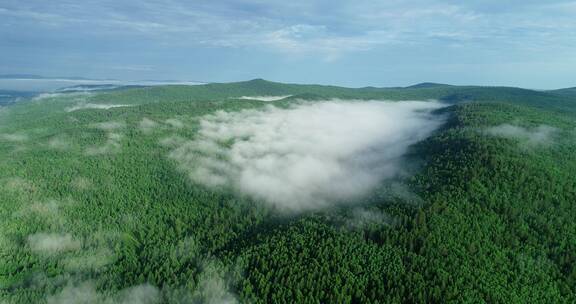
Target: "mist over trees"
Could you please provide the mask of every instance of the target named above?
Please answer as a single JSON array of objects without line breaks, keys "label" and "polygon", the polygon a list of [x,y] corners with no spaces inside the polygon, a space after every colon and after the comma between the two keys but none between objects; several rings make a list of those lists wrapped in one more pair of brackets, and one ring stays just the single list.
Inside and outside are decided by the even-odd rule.
[{"label": "mist over trees", "polygon": [[[572,303],[576,298],[576,179],[576,128],[574,95],[506,88],[439,86],[417,88],[363,89],[283,84],[258,80],[240,83],[136,88],[78,95],[60,94],[13,104],[0,110],[0,303],[75,303],[80,297],[89,303],[280,303],[444,303],[448,302],[529,303]],[[422,114],[436,123],[420,125],[426,134],[412,137],[400,154],[405,173],[375,183],[366,194],[326,208],[299,209],[297,213],[280,212],[264,199],[224,185],[209,186],[192,178],[174,151],[193,142],[198,149],[200,142],[218,144],[217,151],[197,149],[186,158],[191,165],[207,155],[225,170],[237,171],[239,165],[228,161],[236,139],[254,144],[259,130],[252,126],[248,133],[225,137],[204,137],[208,129],[222,135],[218,127],[238,128],[241,121],[256,123],[272,114],[315,105],[320,114],[330,110],[317,102],[336,99],[337,110],[351,100],[364,106],[386,100],[407,106],[411,100],[442,100],[442,108],[430,101]],[[354,108],[348,108],[336,116],[345,123],[353,121]],[[244,97],[283,96],[278,100],[259,100]],[[368,121],[370,128],[351,129],[366,132],[382,125]],[[335,135],[348,129],[334,128]]]}]

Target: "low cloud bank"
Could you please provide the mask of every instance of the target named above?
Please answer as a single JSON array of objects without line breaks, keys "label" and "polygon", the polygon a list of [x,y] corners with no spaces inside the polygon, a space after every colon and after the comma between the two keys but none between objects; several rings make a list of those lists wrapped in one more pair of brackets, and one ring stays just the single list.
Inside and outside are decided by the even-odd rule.
[{"label": "low cloud bank", "polygon": [[20,143],[28,141],[28,139],[29,139],[27,135],[22,133],[13,133],[11,134],[0,134],[0,140],[5,141],[16,143]]},{"label": "low cloud bank", "polygon": [[282,96],[242,96],[237,99],[251,100],[268,101],[276,101],[281,100],[285,98],[291,97],[293,95],[284,95]]},{"label": "low cloud bank", "polygon": [[137,125],[138,129],[144,134],[149,135],[157,131],[172,129],[182,129],[187,125],[183,121],[177,118],[170,118],[163,121],[157,121],[144,117]]},{"label": "low cloud bank", "polygon": [[172,118],[165,120],[165,123],[170,126],[174,128],[179,129],[184,127],[184,123],[181,121],[175,118]]},{"label": "low cloud bank", "polygon": [[131,105],[119,104],[105,104],[85,103],[80,103],[73,106],[65,108],[66,113],[67,112],[72,112],[85,109],[101,109],[106,110],[114,108],[123,107],[131,107]]},{"label": "low cloud bank", "polygon": [[200,273],[196,289],[193,295],[193,299],[192,303],[219,304],[234,304],[239,303],[235,295],[230,290],[229,282],[225,278],[225,271],[221,265],[215,261],[213,262],[208,262],[204,267],[202,273]]},{"label": "low cloud bank", "polygon": [[28,243],[32,251],[39,253],[47,254],[51,254],[74,250],[80,249],[80,242],[76,240],[69,234],[45,233],[36,233],[28,237]]},{"label": "low cloud bank", "polygon": [[71,143],[63,136],[57,136],[50,138],[47,143],[47,146],[52,149],[59,150],[63,151],[68,149],[71,147]]},{"label": "low cloud bank", "polygon": [[107,139],[103,145],[97,145],[86,148],[85,154],[89,156],[103,155],[105,154],[118,153],[121,149],[121,141],[124,136],[120,133],[117,132],[127,126],[124,122],[109,121],[111,122],[104,122],[92,124],[91,127],[105,131]]},{"label": "low cloud bank", "polygon": [[121,304],[152,304],[161,302],[161,295],[159,289],[149,284],[144,284],[131,287],[122,290],[116,294],[111,295],[99,292],[93,282],[83,282],[79,284],[70,284],[67,286],[60,292],[47,298],[47,303],[51,304],[98,303]]},{"label": "low cloud bank", "polygon": [[148,134],[152,133],[155,130],[160,127],[160,124],[157,122],[151,119],[144,117],[140,122],[138,125],[138,127],[143,133]]},{"label": "low cloud bank", "polygon": [[77,177],[71,182],[71,186],[77,190],[82,191],[91,189],[94,186],[92,180],[91,180],[88,178],[80,176],[81,177]]},{"label": "low cloud bank", "polygon": [[85,153],[86,155],[91,156],[103,155],[107,154],[118,153],[121,149],[121,142],[123,135],[118,133],[108,132],[107,135],[107,140],[103,145],[93,146],[86,148]]},{"label": "low cloud bank", "polygon": [[553,144],[555,135],[559,130],[555,128],[550,126],[545,125],[541,125],[535,128],[526,128],[518,126],[507,124],[504,124],[496,126],[487,129],[486,132],[491,135],[501,137],[518,139],[528,146],[549,145]]},{"label": "low cloud bank", "polygon": [[443,117],[431,114],[433,110],[443,107],[442,103],[417,101],[395,102],[369,101],[340,101],[336,100],[296,106],[286,109],[270,106],[262,110],[246,110],[238,112],[221,112],[203,117],[201,127],[196,139],[187,141],[173,141],[174,147],[170,155],[189,176],[195,182],[214,187],[230,187],[242,193],[263,201],[281,210],[296,211],[326,207],[332,204],[353,199],[365,194],[384,179],[394,178],[403,172],[403,157],[409,146],[427,137],[444,122]]},{"label": "low cloud bank", "polygon": [[24,179],[20,177],[12,177],[0,179],[0,189],[4,191],[15,193],[25,194],[30,193],[36,191],[37,187],[29,181]]},{"label": "low cloud bank", "polygon": [[89,96],[92,94],[85,92],[76,92],[74,93],[43,93],[39,94],[32,98],[32,100],[37,101],[48,99],[59,98],[64,97],[73,98],[77,98],[81,99]]},{"label": "low cloud bank", "polygon": [[351,217],[347,219],[347,223],[350,228],[357,229],[361,229],[373,225],[386,225],[391,226],[396,224],[397,220],[391,216],[381,211],[375,210],[371,210],[363,208],[359,208],[352,211]]}]

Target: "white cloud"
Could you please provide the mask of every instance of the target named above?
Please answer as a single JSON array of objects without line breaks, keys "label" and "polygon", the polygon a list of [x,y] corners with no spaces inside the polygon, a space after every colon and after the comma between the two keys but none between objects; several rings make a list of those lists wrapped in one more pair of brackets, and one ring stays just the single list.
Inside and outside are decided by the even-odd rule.
[{"label": "white cloud", "polygon": [[69,234],[47,233],[38,233],[28,236],[28,243],[32,251],[39,253],[46,254],[51,254],[75,250],[79,249],[81,244],[78,240],[76,240]]},{"label": "white cloud", "polygon": [[239,303],[237,299],[230,291],[228,284],[224,278],[225,273],[219,263],[215,262],[208,262],[204,267],[204,268],[198,279],[198,283],[194,295],[194,303],[219,304],[232,304]]},{"label": "white cloud", "polygon": [[486,130],[488,134],[501,137],[518,139],[524,144],[531,147],[542,145],[551,145],[554,141],[554,137],[557,133],[559,129],[545,125],[541,125],[535,128],[528,128],[507,124],[503,124],[497,126],[491,127]]},{"label": "white cloud", "polygon": [[9,134],[0,134],[0,140],[2,140],[16,143],[20,143],[28,141],[28,135],[27,135],[23,133],[13,133]]},{"label": "white cloud", "polygon": [[93,182],[88,178],[80,176],[81,177],[77,177],[71,182],[71,186],[72,186],[76,189],[82,191],[90,189],[93,187]]},{"label": "white cloud", "polygon": [[122,290],[116,294],[101,293],[96,288],[95,284],[92,282],[84,282],[77,284],[72,284],[70,283],[58,293],[47,297],[47,303],[50,304],[111,304],[149,304],[160,303],[161,301],[160,291],[156,287],[149,284],[144,284],[131,287]]},{"label": "white cloud", "polygon": [[282,100],[283,99],[289,97],[293,95],[284,95],[280,96],[242,96],[237,99],[249,100],[253,100],[266,101],[266,102]]},{"label": "white cloud", "polygon": [[174,118],[170,118],[165,121],[165,123],[174,128],[175,128],[179,129],[184,127],[184,123],[178,119]]},{"label": "white cloud", "polygon": [[156,287],[149,284],[144,284],[140,285],[134,286],[124,290],[119,294],[117,299],[117,303],[126,304],[148,304],[159,303],[161,299],[160,295],[160,291]]},{"label": "white cloud", "polygon": [[91,156],[101,155],[114,153],[118,153],[121,148],[121,141],[125,135],[117,132],[127,126],[124,122],[110,121],[108,122],[104,122],[92,124],[91,127],[105,131],[107,139],[104,144],[96,145],[86,148],[85,154]]},{"label": "white cloud", "polygon": [[73,106],[67,107],[65,109],[66,112],[71,112],[79,110],[88,109],[102,109],[106,110],[114,108],[123,107],[130,107],[133,105],[117,104],[105,104],[85,103],[79,103]]},{"label": "white cloud", "polygon": [[102,295],[97,292],[95,287],[91,284],[87,283],[83,283],[83,284],[76,286],[70,284],[64,288],[61,292],[55,295],[48,296],[47,301],[48,304],[70,304],[74,303],[83,304],[102,303]]},{"label": "white cloud", "polygon": [[361,229],[373,225],[395,225],[397,222],[397,220],[391,216],[383,212],[375,210],[371,210],[363,208],[358,208],[353,210],[351,216],[347,221],[348,226],[352,228]]},{"label": "white cloud", "polygon": [[[456,2],[437,0],[393,1],[309,1],[299,0],[282,3],[275,1],[251,1],[188,2],[171,0],[156,2],[140,2],[136,5],[129,1],[125,5],[117,6],[89,4],[73,5],[58,2],[48,7],[37,4],[17,4],[12,8],[3,8],[0,13],[7,18],[14,18],[42,29],[47,25],[61,27],[63,32],[81,27],[90,28],[96,37],[145,37],[157,45],[176,47],[206,46],[211,47],[250,48],[263,47],[292,54],[312,54],[330,61],[347,53],[373,49],[383,45],[397,44],[426,46],[432,40],[446,38],[468,44],[515,45],[523,48],[530,44],[553,43],[570,46],[572,37],[576,24],[573,17],[574,2],[550,1],[539,3],[531,1],[515,1],[505,4],[492,1]],[[119,70],[148,71],[153,67],[147,65],[127,64],[110,67]],[[144,7],[137,14],[128,9],[134,6]]]},{"label": "white cloud", "polygon": [[123,135],[118,133],[109,132],[107,134],[107,138],[106,142],[102,145],[97,145],[86,148],[85,153],[89,156],[94,156],[107,154],[118,153],[121,148],[121,140],[123,137]]},{"label": "white cloud", "polygon": [[347,36],[328,32],[325,26],[313,26],[306,24],[296,24],[272,31],[263,35],[261,43],[280,51],[300,55],[321,55],[325,61],[331,61],[337,59],[345,53],[364,50],[368,50],[377,45],[389,43],[389,39],[383,39],[385,35],[379,35],[379,32],[367,32],[359,35]]},{"label": "white cloud", "polygon": [[62,136],[54,136],[48,140],[47,145],[49,148],[57,150],[66,150],[70,148],[71,144],[69,141]]},{"label": "white cloud", "polygon": [[[43,93],[36,96],[32,98],[32,100],[37,101],[39,101],[47,99],[68,98],[74,98],[79,100],[83,100],[87,97],[91,95],[91,93],[85,92],[76,92],[72,93]],[[54,79],[50,81],[57,81]]]},{"label": "white cloud", "polygon": [[[110,84],[100,84],[96,86],[92,86],[89,84],[85,85],[81,84],[75,84],[79,82],[78,80],[69,80],[75,85],[57,89],[57,92],[61,92],[66,93],[66,92],[79,93],[90,93],[105,90],[110,90],[115,89],[121,87],[120,85]],[[94,82],[94,80],[87,80],[88,84]],[[117,83],[117,81],[113,81],[111,82]],[[72,93],[67,93],[70,94]]]},{"label": "white cloud", "polygon": [[403,172],[402,158],[409,146],[431,134],[443,121],[442,117],[429,114],[433,110],[444,106],[437,102],[326,101],[312,104],[305,104],[286,109],[270,106],[263,110],[247,110],[239,112],[219,112],[201,119],[201,128],[196,139],[176,144],[170,155],[189,176],[193,181],[215,187],[229,187],[263,201],[279,209],[295,211],[325,207],[336,202],[350,200],[365,194],[383,179],[394,178]]},{"label": "white cloud", "polygon": [[38,12],[27,10],[18,10],[12,9],[0,8],[0,15],[13,17],[31,19],[39,21],[44,24],[54,26],[59,24],[64,18],[60,15],[42,12]]},{"label": "white cloud", "polygon": [[65,269],[72,272],[91,271],[95,272],[100,271],[107,265],[111,264],[116,260],[116,256],[114,254],[110,249],[103,247],[97,248],[86,249],[73,256],[68,257],[62,261]]},{"label": "white cloud", "polygon": [[139,122],[138,127],[143,133],[148,134],[152,133],[155,130],[160,127],[160,124],[157,122],[151,119],[145,117]]},{"label": "white cloud", "polygon": [[12,177],[8,178],[5,178],[0,180],[0,184],[4,190],[12,192],[23,193],[31,193],[36,191],[37,187],[29,181],[20,177]]},{"label": "white cloud", "polygon": [[54,200],[49,200],[45,202],[36,202],[30,205],[23,206],[20,210],[14,213],[13,216],[20,217],[32,214],[37,215],[42,217],[53,218],[58,217],[59,211],[59,203]]},{"label": "white cloud", "polygon": [[161,138],[160,143],[162,146],[171,147],[171,148],[186,144],[188,140],[180,136],[174,135],[175,136],[170,136],[162,139]]}]

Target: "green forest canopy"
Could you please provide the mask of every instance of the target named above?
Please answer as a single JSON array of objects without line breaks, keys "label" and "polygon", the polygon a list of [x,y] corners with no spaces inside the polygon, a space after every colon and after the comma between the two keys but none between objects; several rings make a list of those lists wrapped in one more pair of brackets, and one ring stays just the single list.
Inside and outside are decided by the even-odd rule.
[{"label": "green forest canopy", "polygon": [[[257,80],[240,83],[132,88],[88,94],[79,93],[46,95],[0,108],[0,303],[66,302],[75,294],[96,302],[144,298],[143,303],[233,302],[278,303],[389,303],[573,303],[576,299],[576,144],[576,95],[569,90],[535,91],[516,88],[430,85],[401,88],[346,88],[327,86],[286,84]],[[289,215],[280,214],[254,200],[225,189],[215,189],[192,183],[167,155],[170,147],[164,141],[171,136],[193,138],[198,130],[199,117],[219,110],[232,111],[263,107],[270,103],[240,98],[241,96],[292,95],[274,103],[280,107],[326,99],[391,100],[440,100],[450,104],[440,113],[450,117],[444,126],[427,139],[412,147],[409,157],[422,164],[416,174],[401,181],[414,195],[388,195],[391,186],[384,184],[369,197],[353,205]],[[532,143],[525,137],[544,125],[551,131],[549,140]],[[378,219],[357,222],[358,206]],[[93,108],[94,104],[118,107]]]}]

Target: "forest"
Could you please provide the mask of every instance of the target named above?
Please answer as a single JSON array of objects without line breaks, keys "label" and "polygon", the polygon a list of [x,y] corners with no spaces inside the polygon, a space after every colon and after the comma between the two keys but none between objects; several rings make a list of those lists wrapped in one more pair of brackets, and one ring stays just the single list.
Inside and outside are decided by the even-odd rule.
[{"label": "forest", "polygon": [[[576,93],[574,89],[539,91],[517,88],[426,84],[403,88],[347,88],[331,86],[286,84],[257,79],[245,82],[124,88],[94,92],[45,93],[0,107],[0,303],[574,303],[576,299]],[[430,112],[426,119],[441,117],[442,124],[406,148],[401,161],[411,166],[407,173],[380,181],[367,194],[336,203],[326,202],[314,208],[283,211],[268,203],[269,197],[240,193],[227,183],[212,186],[196,181],[190,168],[205,160],[215,170],[223,170],[221,159],[234,154],[204,155],[213,151],[227,151],[236,145],[225,137],[214,139],[216,150],[199,150],[210,123],[243,121],[243,115],[260,123],[260,113],[277,113],[324,102],[363,103],[425,101],[444,105]],[[268,101],[261,96],[279,96],[280,100]]]}]

